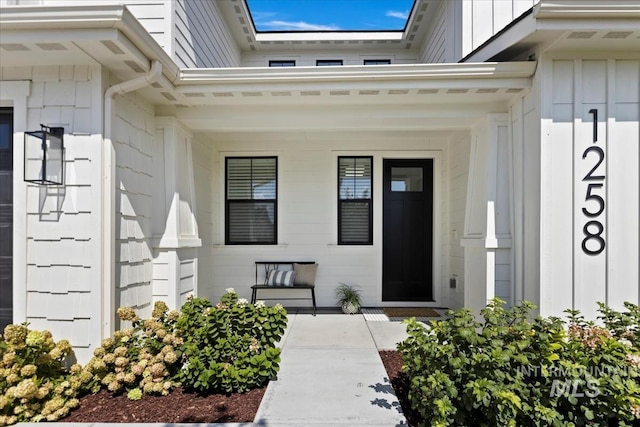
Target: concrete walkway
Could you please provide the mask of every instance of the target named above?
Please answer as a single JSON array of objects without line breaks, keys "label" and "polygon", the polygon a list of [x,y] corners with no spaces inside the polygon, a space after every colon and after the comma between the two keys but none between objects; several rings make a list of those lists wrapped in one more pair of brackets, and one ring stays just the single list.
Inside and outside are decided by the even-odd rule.
[{"label": "concrete walkway", "polygon": [[280,372],[276,381],[270,382],[253,424],[270,427],[287,426],[399,426],[407,425],[403,414],[378,353],[378,349],[394,349],[396,343],[406,336],[403,324],[396,322],[365,322],[363,315],[325,314],[320,313],[316,316],[295,313],[289,315],[289,324],[280,345],[282,349]]}]

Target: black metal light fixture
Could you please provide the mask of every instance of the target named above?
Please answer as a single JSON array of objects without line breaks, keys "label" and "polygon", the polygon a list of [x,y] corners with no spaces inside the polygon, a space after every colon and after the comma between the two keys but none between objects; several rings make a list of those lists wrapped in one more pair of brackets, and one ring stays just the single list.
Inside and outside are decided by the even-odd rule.
[{"label": "black metal light fixture", "polygon": [[64,127],[49,127],[41,124],[41,130],[37,131],[25,132],[24,161],[24,181],[42,185],[64,185],[64,144],[63,140],[64,132]]}]

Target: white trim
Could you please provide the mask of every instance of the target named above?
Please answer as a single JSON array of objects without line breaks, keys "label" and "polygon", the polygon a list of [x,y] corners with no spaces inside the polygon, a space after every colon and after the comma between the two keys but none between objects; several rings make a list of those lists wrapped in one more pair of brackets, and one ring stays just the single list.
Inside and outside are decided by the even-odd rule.
[{"label": "white trim", "polygon": [[13,247],[12,251],[13,311],[13,323],[21,323],[27,321],[27,218],[26,214],[27,198],[27,186],[24,180],[23,160],[24,154],[24,133],[27,129],[27,99],[30,94],[31,81],[0,81],[0,106],[13,106]]},{"label": "white trim", "polygon": [[378,82],[382,81],[415,80],[438,80],[444,88],[452,81],[479,81],[492,80],[492,85],[501,84],[494,79],[513,79],[528,82],[530,77],[535,73],[536,61],[526,61],[524,62],[502,62],[435,64],[400,64],[380,65],[375,67],[360,65],[350,65],[338,67],[255,67],[200,69],[180,69],[179,91],[193,91],[193,85],[219,85],[261,83],[279,83],[335,81],[350,81],[357,80]]},{"label": "white trim", "polygon": [[600,20],[615,18],[640,18],[640,1],[636,0],[613,1],[608,0],[540,0],[534,8],[533,14],[536,19],[544,18],[545,19],[586,19],[592,18]]}]

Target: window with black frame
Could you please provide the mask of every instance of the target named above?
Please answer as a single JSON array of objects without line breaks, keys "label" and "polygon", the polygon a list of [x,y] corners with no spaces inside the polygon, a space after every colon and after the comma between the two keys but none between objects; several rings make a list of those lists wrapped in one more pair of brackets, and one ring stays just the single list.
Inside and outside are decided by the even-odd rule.
[{"label": "window with black frame", "polygon": [[373,157],[338,157],[338,245],[371,245],[373,241],[372,223],[373,219],[372,187],[373,171]]},{"label": "window with black frame", "polygon": [[277,244],[277,157],[227,157],[226,162],[226,207],[225,240],[227,245],[244,244]]}]

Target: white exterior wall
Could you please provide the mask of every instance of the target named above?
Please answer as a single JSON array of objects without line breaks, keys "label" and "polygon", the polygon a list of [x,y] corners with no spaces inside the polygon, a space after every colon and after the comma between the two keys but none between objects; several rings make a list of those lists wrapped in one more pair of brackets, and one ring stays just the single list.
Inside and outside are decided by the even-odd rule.
[{"label": "white exterior wall", "polygon": [[196,218],[200,237],[203,245],[197,249],[198,265],[197,275],[200,294],[211,294],[210,288],[214,270],[213,266],[214,238],[214,225],[220,221],[219,213],[225,208],[221,196],[212,190],[216,178],[213,167],[213,160],[214,152],[212,143],[205,135],[196,134],[192,140],[194,181],[195,197],[197,201]]},{"label": "white exterior wall", "polygon": [[418,58],[418,52],[413,50],[373,49],[365,49],[359,50],[356,47],[352,50],[328,50],[284,51],[272,51],[256,53],[252,52],[242,52],[242,67],[269,67],[269,60],[296,60],[296,66],[316,66],[316,60],[343,60],[343,65],[363,65],[365,59],[390,59],[392,64],[412,64],[417,62]]},{"label": "white exterior wall", "polygon": [[518,303],[526,299],[540,307],[540,163],[540,102],[541,72],[534,76],[532,89],[514,101],[510,106],[510,122],[511,142],[510,153],[511,173],[510,184],[512,214],[511,229],[513,235],[512,270],[512,279],[514,302]]},{"label": "white exterior wall", "polygon": [[[364,306],[375,306],[381,304],[382,226],[382,162],[384,158],[435,158],[434,181],[434,295],[439,296],[434,306],[449,306],[448,238],[449,230],[448,202],[446,193],[448,170],[446,137],[429,137],[417,132],[400,133],[396,132],[306,133],[293,132],[289,133],[248,133],[214,134],[209,141],[213,159],[213,180],[209,186],[213,218],[211,257],[200,262],[211,264],[203,267],[199,287],[199,294],[217,302],[227,287],[234,287],[241,297],[250,298],[250,286],[255,280],[254,261],[275,259],[316,261],[319,265],[316,281],[316,298],[319,306],[335,306],[334,291],[339,282],[355,283],[362,287]],[[264,246],[224,245],[224,156],[260,156],[277,155],[278,162],[278,245]],[[337,246],[337,156],[372,155],[374,159],[374,244],[369,246]],[[211,176],[204,166],[196,174],[199,180]],[[205,191],[208,183],[197,182],[198,195]],[[206,242],[202,251],[208,251]]]},{"label": "white exterior wall", "polygon": [[175,24],[173,42],[176,62],[180,67],[191,68],[236,67],[240,65],[240,51],[233,38],[223,18],[217,1],[185,0],[177,0],[172,2]]},{"label": "white exterior wall", "polygon": [[472,129],[469,173],[468,178],[463,242],[465,270],[464,296],[465,305],[476,310],[483,308],[487,301],[495,297],[505,300],[508,305],[513,304],[513,295],[511,283],[512,253],[510,176],[510,144],[508,118],[508,114],[490,114]]},{"label": "white exterior wall", "polygon": [[529,9],[533,7],[539,0],[462,0],[462,22],[459,30],[462,35],[461,45],[462,49],[461,56],[464,57]]},{"label": "white exterior wall", "polygon": [[450,299],[449,308],[461,308],[464,304],[464,249],[461,244],[464,231],[467,189],[470,157],[470,135],[464,134],[450,138],[449,161],[449,186],[448,190],[449,208],[449,267],[450,273],[449,280],[454,280],[456,288],[449,288],[449,294]]},{"label": "white exterior wall", "polygon": [[115,187],[116,231],[115,280],[116,286],[115,307],[128,306],[136,308],[142,317],[150,317],[152,306],[152,265],[151,242],[153,208],[152,201],[152,191],[154,186],[153,165],[153,150],[155,127],[155,120],[153,106],[134,93],[115,97],[112,141],[115,152],[116,166]]},{"label": "white exterior wall", "polygon": [[189,295],[197,294],[198,270],[198,257],[197,248],[200,244],[195,213],[194,166],[192,155],[191,136],[178,121],[171,117],[157,117],[155,121],[155,138],[153,150],[153,208],[152,228],[153,264],[153,280],[152,285],[153,301],[163,301],[172,309],[179,309]]},{"label": "white exterior wall", "polygon": [[[17,121],[14,157],[14,231],[19,238],[14,240],[14,322],[28,321],[34,329],[49,329],[56,339],[66,338],[71,342],[79,360],[87,360],[90,355],[89,347],[99,345],[101,334],[100,316],[101,310],[101,222],[100,175],[102,112],[102,79],[99,67],[77,65],[73,66],[6,67],[0,68],[3,91],[12,85],[11,81],[30,81],[26,105],[19,105],[13,100],[0,99],[1,106],[14,106],[14,115]],[[30,186],[23,182],[22,163],[23,130],[40,130],[40,124],[65,127],[65,187]],[[26,122],[23,128],[18,118],[25,116]]]},{"label": "white exterior wall", "polygon": [[[639,302],[640,278],[639,266],[640,168],[640,57],[636,55],[585,53],[545,57],[541,66],[544,77],[542,123],[542,143],[541,293],[542,315],[558,315],[566,308],[580,309],[587,317],[596,317],[597,302],[603,302],[619,310],[624,301]],[[595,224],[588,227],[590,233],[599,234],[604,241],[604,250],[598,254],[586,254],[582,247],[587,221],[599,221],[603,228],[600,234]],[[593,142],[593,116],[588,112],[593,109],[598,109],[597,142]],[[602,163],[595,169],[590,180],[585,178],[600,158],[592,147],[599,147],[604,154]],[[598,213],[600,202],[593,196],[587,201],[588,193],[602,198],[604,208],[600,214],[589,216],[582,212]],[[586,243],[589,250],[597,248],[597,237]]]}]

